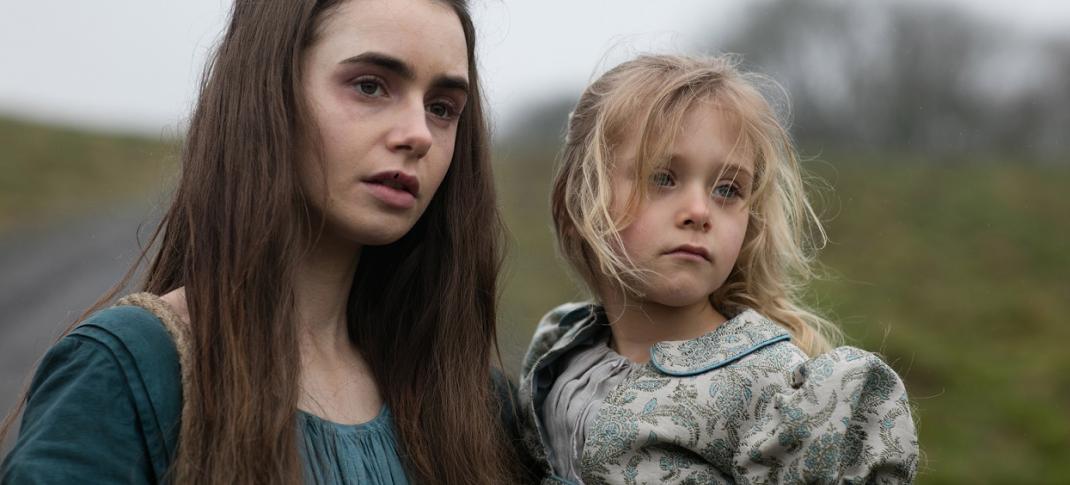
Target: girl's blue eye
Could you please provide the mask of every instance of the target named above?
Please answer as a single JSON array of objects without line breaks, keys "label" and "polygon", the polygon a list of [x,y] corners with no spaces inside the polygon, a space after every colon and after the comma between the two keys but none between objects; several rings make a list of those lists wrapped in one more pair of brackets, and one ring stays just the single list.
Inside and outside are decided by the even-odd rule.
[{"label": "girl's blue eye", "polygon": [[714,196],[719,198],[726,199],[737,198],[741,196],[740,191],[734,185],[730,184],[722,184],[714,188],[713,193]]},{"label": "girl's blue eye", "polygon": [[675,181],[671,173],[664,171],[654,172],[650,177],[650,182],[656,186],[663,187],[670,187],[674,185]]}]

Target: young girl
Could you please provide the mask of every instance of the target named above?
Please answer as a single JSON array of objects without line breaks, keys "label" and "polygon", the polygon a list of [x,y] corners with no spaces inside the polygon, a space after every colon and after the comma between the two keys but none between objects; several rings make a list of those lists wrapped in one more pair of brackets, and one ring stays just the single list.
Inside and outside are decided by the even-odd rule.
[{"label": "young girl", "polygon": [[491,374],[499,232],[475,59],[473,26],[463,0],[235,0],[228,28],[207,70],[184,147],[181,183],[154,239],[157,248],[142,291],[91,315],[60,340],[41,361],[27,395],[18,439],[0,469],[0,483],[180,483],[258,484],[329,483],[511,483],[517,466],[499,416],[500,405]]},{"label": "young girl", "polygon": [[737,72],[732,59],[643,56],[610,70],[586,89],[572,114],[565,148],[552,193],[553,218],[561,252],[588,286],[598,303],[562,305],[540,321],[523,366],[520,392],[526,447],[544,468],[547,483],[880,483],[912,481],[919,450],[905,389],[895,372],[873,354],[849,347],[830,348],[833,326],[800,305],[799,292],[810,273],[804,228],[821,229],[807,201],[789,136],[750,76]]}]

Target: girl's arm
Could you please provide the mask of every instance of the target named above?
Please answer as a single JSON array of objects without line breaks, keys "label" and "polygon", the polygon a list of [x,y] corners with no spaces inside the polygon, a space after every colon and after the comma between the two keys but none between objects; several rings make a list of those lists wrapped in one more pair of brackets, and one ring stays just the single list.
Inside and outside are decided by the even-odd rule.
[{"label": "girl's arm", "polygon": [[919,458],[917,434],[904,384],[895,372],[876,355],[854,348],[842,347],[807,361],[794,371],[788,392],[776,396],[766,420],[759,420],[743,438],[735,459],[736,473],[749,481],[760,481],[771,478],[775,481],[816,483],[911,483],[915,477]]},{"label": "girl's arm", "polygon": [[0,484],[87,483],[155,483],[154,474],[132,393],[119,362],[107,346],[81,335],[67,335],[43,357],[32,382],[17,441],[0,468]]}]

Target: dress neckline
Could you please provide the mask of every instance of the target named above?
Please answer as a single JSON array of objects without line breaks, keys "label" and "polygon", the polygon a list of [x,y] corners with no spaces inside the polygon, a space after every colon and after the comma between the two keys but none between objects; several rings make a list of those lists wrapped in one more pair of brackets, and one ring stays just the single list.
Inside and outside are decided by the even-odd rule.
[{"label": "dress neckline", "polygon": [[390,412],[385,402],[377,414],[369,420],[361,423],[349,424],[339,423],[317,415],[303,409],[298,408],[298,414],[302,416],[308,421],[317,424],[323,425],[342,430],[357,431],[364,431],[376,429],[381,427],[389,422]]}]

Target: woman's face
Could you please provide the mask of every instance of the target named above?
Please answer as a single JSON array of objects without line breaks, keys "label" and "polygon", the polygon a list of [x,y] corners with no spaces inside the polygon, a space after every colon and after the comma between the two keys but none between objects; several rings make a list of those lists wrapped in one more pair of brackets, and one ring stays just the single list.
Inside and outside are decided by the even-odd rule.
[{"label": "woman's face", "polygon": [[459,18],[447,4],[428,0],[350,0],[326,15],[316,42],[306,50],[303,62],[303,85],[318,132],[323,156],[322,170],[311,149],[301,162],[301,184],[313,207],[325,214],[328,231],[364,246],[393,243],[411,229],[428,205],[447,172],[453,153],[459,116],[467,101],[468,61],[465,38]]}]

